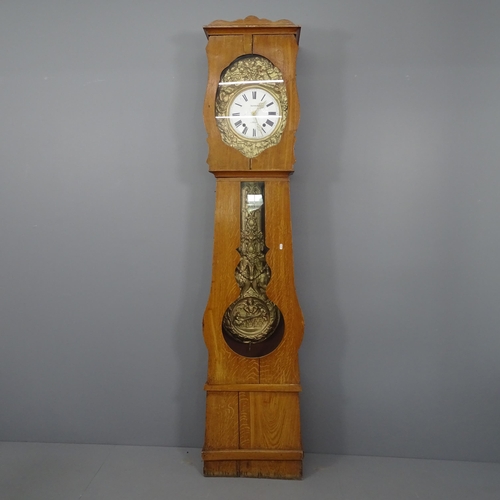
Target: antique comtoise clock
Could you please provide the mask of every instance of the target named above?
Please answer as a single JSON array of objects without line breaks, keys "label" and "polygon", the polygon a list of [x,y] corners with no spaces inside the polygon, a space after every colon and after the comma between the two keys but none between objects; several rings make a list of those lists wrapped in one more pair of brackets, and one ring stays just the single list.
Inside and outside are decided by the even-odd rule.
[{"label": "antique comtoise clock", "polygon": [[301,443],[299,401],[300,386],[298,353],[303,333],[303,320],[294,285],[289,186],[289,176],[293,171],[295,134],[300,116],[295,74],[300,28],[286,20],[274,22],[253,17],[232,22],[216,21],[204,27],[207,38],[208,82],[204,108],[204,119],[208,135],[209,154],[207,162],[216,179],[216,197],[212,285],[203,323],[203,333],[209,356],[208,365],[205,442],[202,454],[205,475],[286,478],[301,478],[303,453]]}]

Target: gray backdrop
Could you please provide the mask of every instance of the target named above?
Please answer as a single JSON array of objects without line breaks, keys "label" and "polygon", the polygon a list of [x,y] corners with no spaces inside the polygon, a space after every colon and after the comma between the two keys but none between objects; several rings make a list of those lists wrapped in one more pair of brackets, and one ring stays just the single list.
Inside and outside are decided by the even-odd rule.
[{"label": "gray backdrop", "polygon": [[207,151],[201,113],[206,82],[205,38],[201,27],[215,19],[236,19],[251,14],[272,19],[289,18],[303,27],[298,63],[298,79],[302,116],[296,144],[297,163],[292,188],[296,283],[307,325],[301,353],[303,438],[305,451],[316,452],[492,461],[500,461],[500,29],[500,2],[454,0],[296,0],[243,2],[232,0],[118,0],[71,2],[64,0],[2,0],[0,12],[0,440],[198,446],[203,445],[206,356],[200,325],[210,285],[215,182],[205,163]]}]

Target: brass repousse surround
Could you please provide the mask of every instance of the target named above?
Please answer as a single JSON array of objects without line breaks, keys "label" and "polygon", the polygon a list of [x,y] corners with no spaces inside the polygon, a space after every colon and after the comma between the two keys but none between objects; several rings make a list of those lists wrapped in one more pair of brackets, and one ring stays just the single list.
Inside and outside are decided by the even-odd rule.
[{"label": "brass repousse surround", "polygon": [[[220,118],[217,123],[223,142],[238,150],[247,158],[254,158],[266,149],[279,143],[287,122],[288,102],[286,88],[281,71],[266,58],[258,55],[249,55],[238,58],[222,72],[220,83],[217,93],[215,108],[215,115]],[[281,120],[271,135],[261,140],[246,139],[237,135],[231,127],[227,118],[229,114],[229,109],[234,96],[244,89],[244,85],[263,88],[275,98],[281,109]]]}]

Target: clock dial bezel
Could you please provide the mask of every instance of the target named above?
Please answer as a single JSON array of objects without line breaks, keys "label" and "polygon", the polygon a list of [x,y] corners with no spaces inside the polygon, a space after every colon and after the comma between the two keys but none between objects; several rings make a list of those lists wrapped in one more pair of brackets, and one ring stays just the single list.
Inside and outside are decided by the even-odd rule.
[{"label": "clock dial bezel", "polygon": [[[270,88],[263,85],[252,84],[245,84],[240,90],[233,95],[228,104],[228,114],[227,118],[230,126],[235,134],[245,140],[258,142],[270,138],[280,130],[279,126],[282,119],[282,113],[280,101],[278,97]],[[243,110],[248,109],[246,113],[242,115],[238,113],[236,107],[234,107],[239,105]],[[265,108],[271,106],[273,111],[269,111],[265,114],[259,111],[266,111]],[[272,102],[264,101],[267,95],[271,96]],[[257,100],[257,104],[247,104],[246,100],[250,103]],[[247,96],[247,93],[251,95],[245,100],[243,96]],[[253,112],[251,110],[252,106],[256,108]],[[248,122],[253,119],[255,123]],[[248,135],[243,131],[248,130]]]}]

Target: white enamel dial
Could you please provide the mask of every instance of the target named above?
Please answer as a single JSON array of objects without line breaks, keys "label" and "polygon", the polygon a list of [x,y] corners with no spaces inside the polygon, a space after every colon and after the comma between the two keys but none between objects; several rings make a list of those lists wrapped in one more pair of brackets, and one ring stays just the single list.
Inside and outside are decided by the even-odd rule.
[{"label": "white enamel dial", "polygon": [[238,91],[230,102],[228,115],[230,126],[237,135],[248,140],[261,140],[271,136],[274,132],[278,130],[278,125],[281,119],[281,108],[278,100],[275,95],[266,88],[252,85]]}]

